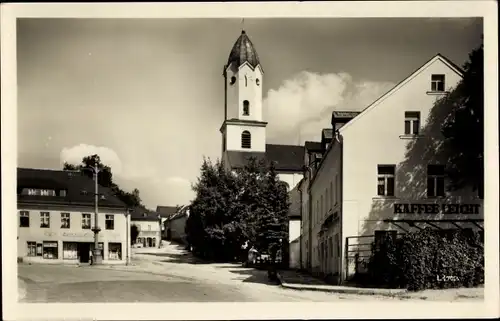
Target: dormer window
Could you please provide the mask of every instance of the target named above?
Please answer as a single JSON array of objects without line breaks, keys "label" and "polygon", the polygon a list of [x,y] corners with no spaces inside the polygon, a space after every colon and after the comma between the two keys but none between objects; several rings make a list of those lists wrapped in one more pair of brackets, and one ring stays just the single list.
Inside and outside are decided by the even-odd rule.
[{"label": "dormer window", "polygon": [[243,131],[241,135],[241,147],[245,149],[250,149],[251,147],[251,133],[248,131]]},{"label": "dormer window", "polygon": [[444,92],[445,90],[445,75],[441,74],[435,74],[431,76],[431,91],[434,92]]},{"label": "dormer window", "polygon": [[244,100],[243,103],[243,114],[244,116],[248,116],[249,114],[249,102],[248,100]]}]

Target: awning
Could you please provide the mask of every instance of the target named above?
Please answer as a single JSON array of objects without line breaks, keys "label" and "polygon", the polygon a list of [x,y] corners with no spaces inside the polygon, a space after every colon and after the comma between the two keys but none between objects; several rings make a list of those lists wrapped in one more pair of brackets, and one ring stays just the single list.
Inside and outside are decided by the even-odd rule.
[{"label": "awning", "polygon": [[413,219],[415,220],[409,219],[385,219],[384,222],[392,224],[398,227],[404,231],[409,232],[399,224],[406,224],[410,227],[415,227],[419,229],[423,229],[415,224],[419,223],[423,223],[424,225],[428,225],[440,230],[443,228],[436,224],[443,223],[451,223],[459,229],[464,229],[459,223],[472,223],[481,230],[484,230],[483,226],[480,225],[480,223],[484,223],[484,219]]}]

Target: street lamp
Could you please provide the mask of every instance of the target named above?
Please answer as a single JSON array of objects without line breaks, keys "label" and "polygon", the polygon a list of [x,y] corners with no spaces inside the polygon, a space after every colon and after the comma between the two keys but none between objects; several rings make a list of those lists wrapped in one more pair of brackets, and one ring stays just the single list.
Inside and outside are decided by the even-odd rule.
[{"label": "street lamp", "polygon": [[[88,165],[89,168],[92,169],[94,176],[95,189],[94,194],[95,216],[94,217],[95,221],[92,230],[94,233],[94,249],[92,255],[92,265],[97,265],[102,264],[103,257],[102,254],[101,249],[99,249],[98,234],[101,230],[98,225],[98,201],[99,197],[98,190],[98,173],[102,171],[96,166],[92,166]],[[88,170],[88,168],[83,168],[83,170]]]}]

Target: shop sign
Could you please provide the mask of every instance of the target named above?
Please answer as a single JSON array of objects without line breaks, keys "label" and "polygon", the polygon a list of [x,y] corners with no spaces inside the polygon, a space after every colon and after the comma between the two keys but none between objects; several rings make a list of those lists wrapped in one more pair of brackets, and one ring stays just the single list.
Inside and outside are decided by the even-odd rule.
[{"label": "shop sign", "polygon": [[407,203],[403,204],[395,203],[394,206],[394,214],[453,214],[455,215],[460,214],[464,215],[471,214],[479,214],[480,204],[452,204],[454,203],[446,204],[433,204],[411,203]]},{"label": "shop sign", "polygon": [[63,232],[62,235],[64,237],[91,237],[95,234],[92,232],[81,233],[71,232]]},{"label": "shop sign", "polygon": [[47,248],[51,247],[56,248],[54,247],[58,247],[58,243],[56,242],[44,242],[43,245],[43,247]]}]

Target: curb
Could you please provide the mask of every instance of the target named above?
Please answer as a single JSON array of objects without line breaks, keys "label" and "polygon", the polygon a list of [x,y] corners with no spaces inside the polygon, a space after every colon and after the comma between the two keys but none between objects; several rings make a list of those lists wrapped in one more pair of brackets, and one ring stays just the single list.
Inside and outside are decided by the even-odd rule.
[{"label": "curb", "polygon": [[278,279],[281,287],[301,291],[311,291],[333,293],[346,294],[369,295],[378,295],[382,296],[393,297],[400,296],[409,292],[405,289],[398,289],[383,291],[376,289],[352,288],[324,288],[311,285],[298,286],[284,282],[283,277],[278,272]]}]

